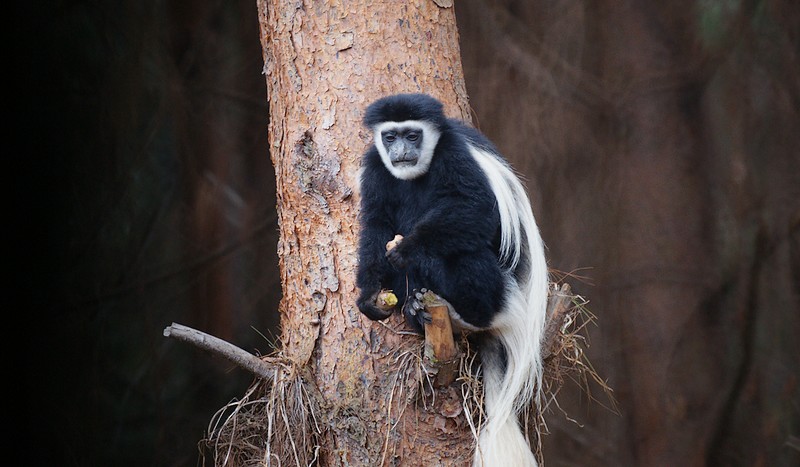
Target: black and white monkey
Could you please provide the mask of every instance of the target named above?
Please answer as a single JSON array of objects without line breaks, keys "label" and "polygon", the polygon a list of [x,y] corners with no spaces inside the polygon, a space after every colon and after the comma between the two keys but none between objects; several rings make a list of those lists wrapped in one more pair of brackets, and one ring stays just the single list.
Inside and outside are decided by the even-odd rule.
[{"label": "black and white monkey", "polygon": [[[451,318],[456,327],[483,332],[488,338],[481,347],[487,419],[481,431],[473,465],[486,467],[533,466],[537,463],[519,426],[517,414],[532,401],[540,403],[542,369],[541,344],[545,321],[549,283],[544,248],[526,192],[515,173],[489,140],[476,130],[456,120],[445,118],[441,102],[425,94],[401,94],[380,98],[365,109],[364,124],[374,132],[374,143],[367,151],[362,162],[359,260],[357,282],[360,292],[358,307],[371,320],[385,319],[392,313],[376,306],[376,298],[381,289],[392,289],[408,322],[419,330],[430,316],[424,312],[415,293],[422,289],[432,290],[452,304]],[[403,237],[397,246],[387,252],[386,245],[397,233]]]}]

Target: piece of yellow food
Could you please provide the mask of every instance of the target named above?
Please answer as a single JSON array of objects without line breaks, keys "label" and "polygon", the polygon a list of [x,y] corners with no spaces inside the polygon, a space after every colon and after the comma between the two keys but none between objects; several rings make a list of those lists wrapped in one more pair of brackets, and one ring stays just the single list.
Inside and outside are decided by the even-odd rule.
[{"label": "piece of yellow food", "polygon": [[376,306],[383,310],[389,310],[393,308],[397,305],[398,301],[397,296],[390,290],[382,290],[378,295],[376,301]]}]

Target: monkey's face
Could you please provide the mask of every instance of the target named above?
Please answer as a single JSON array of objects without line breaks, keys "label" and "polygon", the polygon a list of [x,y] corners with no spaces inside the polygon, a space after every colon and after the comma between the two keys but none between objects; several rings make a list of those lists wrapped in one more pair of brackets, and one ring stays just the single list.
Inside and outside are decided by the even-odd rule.
[{"label": "monkey's face", "polygon": [[389,129],[382,132],[381,137],[384,146],[387,150],[391,164],[395,167],[412,167],[416,165],[419,160],[421,143],[423,139],[421,130],[412,127],[412,128]]},{"label": "monkey's face", "polygon": [[416,178],[424,174],[428,171],[440,133],[433,125],[424,121],[406,121],[402,122],[384,122],[376,127],[374,137],[376,147],[386,168],[398,179],[408,180]]}]

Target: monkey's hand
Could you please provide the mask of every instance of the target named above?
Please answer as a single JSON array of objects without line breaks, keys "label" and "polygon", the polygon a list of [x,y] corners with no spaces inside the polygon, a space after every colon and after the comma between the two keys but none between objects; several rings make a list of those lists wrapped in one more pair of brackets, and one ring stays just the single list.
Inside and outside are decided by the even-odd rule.
[{"label": "monkey's hand", "polygon": [[403,269],[407,266],[408,262],[406,255],[404,255],[401,247],[403,244],[403,236],[397,234],[394,239],[386,244],[386,257],[389,262],[395,269],[399,270]]},{"label": "monkey's hand", "polygon": [[406,257],[402,253],[400,248],[396,247],[391,250],[387,251],[386,257],[389,262],[395,269],[400,270],[404,269],[408,264]]},{"label": "monkey's hand", "polygon": [[427,289],[423,288],[419,290],[415,290],[408,297],[402,308],[403,313],[408,324],[414,328],[419,334],[424,334],[424,325],[431,322],[431,314],[426,310],[422,300],[424,295],[427,291]]},{"label": "monkey's hand", "polygon": [[357,300],[357,305],[360,311],[371,320],[382,320],[388,318],[394,310],[394,308],[384,309],[377,306],[376,302],[381,291],[379,290],[373,293],[363,292]]},{"label": "monkey's hand", "polygon": [[396,234],[393,239],[386,244],[386,250],[389,251],[396,247],[402,241],[404,237],[400,234]]}]

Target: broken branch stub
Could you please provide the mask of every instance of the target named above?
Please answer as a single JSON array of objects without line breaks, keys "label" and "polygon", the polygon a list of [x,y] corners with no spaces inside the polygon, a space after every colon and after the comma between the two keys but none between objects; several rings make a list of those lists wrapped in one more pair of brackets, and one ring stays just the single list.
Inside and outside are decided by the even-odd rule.
[{"label": "broken branch stub", "polygon": [[439,387],[449,386],[456,378],[459,366],[458,361],[460,354],[459,350],[455,343],[449,309],[449,304],[433,292],[427,291],[423,296],[423,304],[431,317],[431,322],[425,324],[425,341],[424,354],[426,365],[433,374],[435,371],[434,384]]}]

